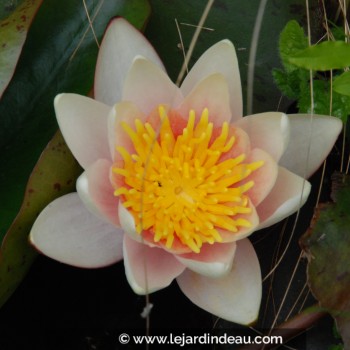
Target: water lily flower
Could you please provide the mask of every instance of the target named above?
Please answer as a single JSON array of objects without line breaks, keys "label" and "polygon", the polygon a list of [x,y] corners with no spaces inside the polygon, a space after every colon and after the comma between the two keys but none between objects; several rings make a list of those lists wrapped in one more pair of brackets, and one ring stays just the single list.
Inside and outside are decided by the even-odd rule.
[{"label": "water lily flower", "polygon": [[253,115],[242,118],[242,97],[239,70],[234,46],[227,40],[220,41],[205,52],[194,65],[179,88],[169,78],[156,52],[143,36],[123,19],[117,18],[110,23],[100,48],[95,75],[94,99],[74,94],[59,94],[54,101],[59,126],[70,149],[84,170],[76,184],[77,192],[66,195],[49,204],[39,215],[31,231],[30,240],[37,249],[52,258],[64,263],[87,268],[107,266],[123,259],[127,279],[132,289],[139,294],[154,292],[167,286],[175,279],[183,292],[193,303],[217,316],[237,323],[248,324],[256,319],[261,301],[261,272],[255,251],[247,237],[255,231],[274,224],[295,212],[305,203],[310,191],[310,184],[305,179],[318,168],[333,146],[342,126],[339,120],[329,116],[287,115],[276,112]]}]

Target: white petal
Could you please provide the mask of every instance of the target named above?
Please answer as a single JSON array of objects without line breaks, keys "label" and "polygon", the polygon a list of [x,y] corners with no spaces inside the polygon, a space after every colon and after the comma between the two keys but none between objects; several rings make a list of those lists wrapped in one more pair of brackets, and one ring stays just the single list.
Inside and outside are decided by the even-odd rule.
[{"label": "white petal", "polygon": [[315,172],[330,152],[342,129],[342,122],[338,119],[330,116],[310,115],[297,114],[293,115],[288,115],[290,122],[290,141],[286,150],[279,163],[283,166],[302,177],[307,178]]},{"label": "white petal", "polygon": [[96,68],[95,77],[94,90],[95,98],[99,101],[111,106],[120,101],[122,96],[122,90],[127,72],[128,72],[134,59],[138,55],[142,55],[159,66],[163,67],[162,63],[154,49],[141,33],[126,21],[122,18],[116,18],[110,22],[100,47]]},{"label": "white petal", "polygon": [[247,116],[238,121],[235,125],[241,128],[249,135],[252,147],[253,148],[260,148],[267,152],[277,161],[279,160],[286,149],[289,142],[289,135],[290,131],[288,118],[284,113],[272,112],[264,113]]},{"label": "white petal", "polygon": [[122,259],[122,247],[123,233],[114,226],[99,219],[87,210],[76,193],[72,193],[57,199],[47,206],[40,214],[33,226],[30,235],[30,241],[39,251],[51,258],[70,265],[87,268],[94,268],[106,266],[114,263]]},{"label": "white petal", "polygon": [[225,78],[229,86],[230,106],[233,120],[237,120],[241,118],[243,114],[242,99],[241,82],[237,57],[233,44],[228,40],[223,40],[210,47],[197,61],[181,85],[181,89],[184,96],[187,96],[190,92],[201,80],[214,73],[221,73]]},{"label": "white petal", "polygon": [[87,175],[85,170],[78,178],[76,184],[76,189],[79,196],[81,200],[84,205],[90,212],[98,217],[102,220],[104,220],[103,214],[101,212],[92,199],[90,194],[89,191],[89,183]]},{"label": "white petal", "polygon": [[212,245],[208,244],[203,245],[199,254],[195,253],[190,253],[186,254],[176,255],[175,256],[179,261],[191,270],[195,272],[204,276],[211,277],[220,277],[228,274],[231,270],[232,264],[236,249],[236,242],[230,243],[217,243]]},{"label": "white petal", "polygon": [[189,114],[190,110],[194,110],[196,115],[197,123],[204,109],[207,108],[209,112],[209,120],[214,123],[214,127],[221,127],[224,122],[229,122],[231,119],[231,114],[229,102],[230,97],[226,80],[222,74],[213,74],[201,80],[186,97],[182,104],[179,106],[178,111],[185,119]]},{"label": "white petal", "polygon": [[255,162],[264,161],[263,166],[253,171],[247,179],[249,181],[253,181],[254,186],[245,193],[250,199],[254,206],[258,206],[266,197],[270,192],[274,185],[278,175],[278,165],[268,152],[266,152],[261,149],[255,148],[250,152],[245,160],[247,164]]},{"label": "white petal", "polygon": [[124,130],[122,126],[122,122],[126,123],[133,128],[135,120],[138,119],[142,122],[146,121],[147,116],[140,111],[133,103],[126,101],[122,101],[114,106],[111,111],[108,120],[108,134],[109,144],[113,159],[116,160],[116,159],[123,160],[123,159],[119,152],[116,152],[116,146],[121,146],[125,148],[128,152],[133,152],[134,148],[133,144],[129,137]]},{"label": "white petal", "polygon": [[247,238],[237,242],[237,248],[231,271],[227,276],[219,278],[208,278],[195,273],[187,269],[177,279],[178,284],[185,295],[195,304],[201,308],[217,316],[229,321],[241,324],[249,324],[256,320],[260,306],[262,291],[261,273],[259,263],[253,247]]},{"label": "white petal", "polygon": [[120,224],[123,230],[129,237],[138,242],[142,242],[143,240],[142,235],[137,233],[135,226],[135,221],[133,217],[129,211],[120,203],[118,207],[118,212]]},{"label": "white petal", "polygon": [[65,140],[68,146],[79,163],[84,169],[100,158],[111,159],[108,141],[108,116],[111,108],[90,98],[84,96],[73,94],[61,94],[56,96],[54,103],[58,123]]},{"label": "white petal", "polygon": [[251,213],[247,214],[236,214],[234,218],[234,220],[243,219],[247,220],[250,224],[250,226],[248,227],[239,227],[237,232],[234,233],[223,229],[218,229],[218,231],[221,236],[223,240],[223,242],[235,242],[243,239],[249,236],[257,230],[259,223],[259,217],[254,206],[250,200],[249,199],[249,204],[246,206],[251,209]]},{"label": "white petal", "polygon": [[109,179],[110,170],[112,163],[109,161],[101,159],[90,166],[86,171],[81,174],[77,180],[76,187],[78,193],[86,208],[103,220],[109,221],[114,225],[119,226],[118,209],[118,198],[114,196],[114,190]]},{"label": "white petal", "polygon": [[185,266],[176,260],[173,255],[160,248],[154,247],[150,247],[141,243],[136,242],[125,235],[123,247],[124,257],[124,263],[126,276],[129,283],[134,292],[141,295],[153,292],[166,287],[180,274],[184,271]]},{"label": "white petal", "polygon": [[181,92],[176,85],[172,83],[167,74],[156,65],[143,57],[137,56],[133,62],[131,68],[126,77],[123,91],[122,100],[134,103],[141,111],[147,115],[158,107],[159,104],[163,104],[171,106],[179,104],[183,100]]},{"label": "white petal", "polygon": [[264,201],[259,204],[257,210],[260,220],[259,229],[261,229],[272,225],[284,219],[295,212],[305,204],[311,190],[311,185],[308,181],[297,175],[296,175],[284,168],[279,167],[279,173],[274,187]]}]

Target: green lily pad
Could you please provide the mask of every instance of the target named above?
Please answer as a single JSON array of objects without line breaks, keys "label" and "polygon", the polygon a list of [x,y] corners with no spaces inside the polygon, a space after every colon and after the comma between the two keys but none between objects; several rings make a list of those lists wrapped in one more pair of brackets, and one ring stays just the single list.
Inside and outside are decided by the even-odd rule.
[{"label": "green lily pad", "polygon": [[301,239],[301,244],[309,260],[308,267],[308,280],[312,293],[319,302],[321,307],[327,310],[335,319],[346,348],[350,347],[350,266],[349,262],[350,252],[350,176],[340,174],[336,174],[333,179],[333,189],[332,198],[334,203],[323,204],[317,210],[310,229]]},{"label": "green lily pad", "polygon": [[81,169],[65,143],[61,133],[57,132],[42,154],[31,175],[27,185],[23,202],[20,210],[16,218],[7,233],[3,242],[0,253],[0,307],[13,292],[26,273],[37,253],[28,244],[28,235],[34,220],[46,205],[56,198],[74,190],[76,177],[81,173]]},{"label": "green lily pad", "polygon": [[12,14],[6,18],[0,21],[0,99],[10,80],[13,74],[27,34],[27,32],[36,13],[42,2],[42,0],[26,0],[18,6]]}]

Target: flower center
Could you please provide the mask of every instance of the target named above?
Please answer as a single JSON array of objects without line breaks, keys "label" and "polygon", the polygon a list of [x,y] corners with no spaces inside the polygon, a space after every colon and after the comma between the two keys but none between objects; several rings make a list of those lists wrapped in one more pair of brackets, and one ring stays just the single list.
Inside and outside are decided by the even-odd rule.
[{"label": "flower center", "polygon": [[171,249],[175,240],[198,254],[203,243],[223,242],[219,229],[234,233],[238,232],[240,227],[251,227],[248,216],[253,211],[249,206],[249,197],[244,193],[254,186],[254,181],[243,181],[255,170],[263,166],[263,161],[244,163],[246,155],[242,154],[234,158],[221,160],[221,156],[233,148],[236,140],[233,136],[229,137],[229,126],[227,122],[223,123],[219,137],[213,138],[213,124],[208,121],[209,113],[205,108],[195,126],[195,111],[190,111],[187,124],[180,135],[175,135],[171,127],[167,113],[163,106],[159,106],[158,111],[161,122],[160,130],[158,134],[150,124],[135,120],[135,130],[123,121],[122,127],[132,142],[134,149],[132,154],[122,147],[116,147],[124,160],[123,168],[114,163],[112,169],[113,173],[124,177],[124,186],[117,188],[113,195],[120,196],[122,203],[134,217],[137,233],[147,229],[152,233],[154,242],[159,242]]}]

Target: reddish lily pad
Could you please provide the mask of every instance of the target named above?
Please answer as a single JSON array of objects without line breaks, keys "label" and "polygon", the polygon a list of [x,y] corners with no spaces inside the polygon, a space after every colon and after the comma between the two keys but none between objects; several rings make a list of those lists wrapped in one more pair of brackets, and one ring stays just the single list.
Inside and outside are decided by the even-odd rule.
[{"label": "reddish lily pad", "polygon": [[308,267],[308,279],[309,285],[313,294],[323,308],[329,312],[335,319],[346,348],[350,348],[350,265],[349,261],[350,253],[350,176],[340,174],[336,174],[333,179],[333,185],[332,198],[334,203],[323,204],[317,210],[310,229],[301,239],[301,244],[309,260]]},{"label": "reddish lily pad", "polygon": [[41,156],[32,173],[26,188],[24,199],[20,210],[15,220],[7,232],[2,245],[0,253],[0,306],[6,301],[20,282],[29,268],[33,260],[37,254],[28,244],[28,234],[31,228],[33,221],[45,206],[54,199],[74,190],[76,177],[81,173],[81,169],[75,159],[66,145],[60,132],[57,132],[45,149]]},{"label": "reddish lily pad", "polygon": [[42,0],[25,0],[21,5],[16,8],[12,14],[0,22],[0,99],[12,77],[25,40],[26,39],[28,30],[36,13],[42,2]]}]

